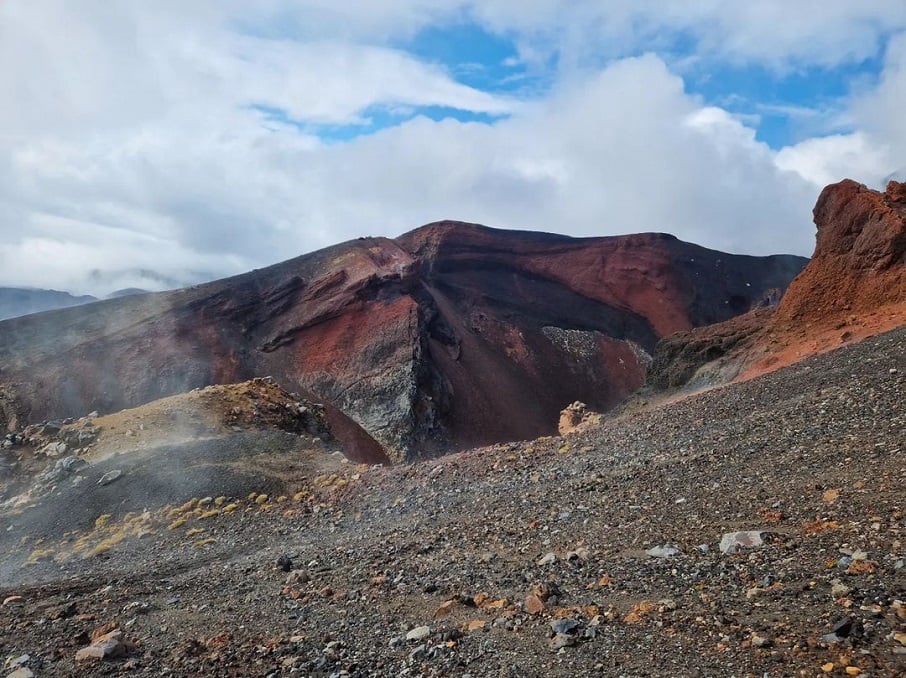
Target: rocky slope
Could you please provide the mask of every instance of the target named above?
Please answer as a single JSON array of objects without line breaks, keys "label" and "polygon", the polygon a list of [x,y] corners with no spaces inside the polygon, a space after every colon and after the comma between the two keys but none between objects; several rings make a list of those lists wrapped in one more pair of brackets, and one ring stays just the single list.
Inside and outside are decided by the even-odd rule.
[{"label": "rocky slope", "polygon": [[658,234],[586,239],[498,230],[445,221],[418,229],[397,239],[371,238],[348,242],[252,273],[179,291],[125,298],[0,323],[0,425],[13,429],[44,419],[114,411],[194,388],[270,375],[286,388],[341,408],[398,457],[411,458],[488,442],[526,438],[556,431],[559,410],[577,399],[598,410],[610,408],[641,385],[648,356],[661,336],[745,313],[773,289],[783,289],[806,262],[800,258],[783,256],[760,258],[722,254]]},{"label": "rocky slope", "polygon": [[373,468],[351,466],[307,481],[304,491],[284,503],[258,494],[226,496],[220,506],[191,494],[143,514],[114,510],[63,537],[29,533],[13,519],[0,535],[0,557],[5,567],[0,590],[0,656],[9,657],[6,670],[49,675],[472,676],[901,676],[906,674],[906,523],[904,515],[906,328],[768,374],[661,406],[635,407],[568,436],[497,445],[413,465]]},{"label": "rocky slope", "polygon": [[696,329],[665,338],[658,347],[648,382],[656,387],[697,386],[719,383],[738,377],[747,378],[787,365],[805,357],[906,324],[906,183],[889,182],[885,193],[874,191],[849,179],[823,189],[813,213],[817,230],[815,255],[785,293],[775,312],[759,310],[721,324]]},{"label": "rocky slope", "polygon": [[390,462],[378,443],[334,408],[298,398],[263,378],[248,382],[200,389],[106,416],[94,416],[30,426],[18,434],[10,434],[0,441],[0,514],[6,527],[45,538],[91,527],[100,515],[130,512],[138,515],[191,495],[244,495],[253,491],[292,496],[305,484],[305,479],[341,469],[345,463],[385,464]]}]

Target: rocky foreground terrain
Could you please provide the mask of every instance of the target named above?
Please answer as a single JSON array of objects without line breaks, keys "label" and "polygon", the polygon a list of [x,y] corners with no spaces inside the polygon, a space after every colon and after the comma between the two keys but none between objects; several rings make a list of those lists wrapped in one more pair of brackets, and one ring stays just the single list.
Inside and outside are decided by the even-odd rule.
[{"label": "rocky foreground terrain", "polygon": [[7,514],[1,539],[0,656],[11,676],[109,675],[312,676],[906,676],[906,332],[903,328],[748,381],[666,402],[636,400],[574,435],[502,444],[404,466],[369,466],[337,462],[331,469],[299,470],[292,495],[241,494],[218,487],[144,510],[105,509],[92,523],[38,533]]}]

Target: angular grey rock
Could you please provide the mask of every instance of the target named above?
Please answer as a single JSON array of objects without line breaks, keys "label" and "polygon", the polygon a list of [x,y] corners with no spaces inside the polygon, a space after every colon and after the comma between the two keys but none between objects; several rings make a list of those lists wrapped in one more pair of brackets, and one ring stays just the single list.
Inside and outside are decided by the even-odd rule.
[{"label": "angular grey rock", "polygon": [[431,628],[428,626],[419,626],[409,631],[406,635],[406,641],[420,641],[431,635]]},{"label": "angular grey rock", "polygon": [[123,471],[116,469],[118,470],[113,470],[106,473],[99,479],[98,484],[104,486],[108,485],[116,481],[123,475]]},{"label": "angular grey rock", "polygon": [[668,545],[663,545],[650,548],[645,552],[647,556],[658,558],[669,558],[681,554],[680,550],[674,546]]},{"label": "angular grey rock", "polygon": [[753,647],[760,648],[767,648],[771,646],[772,642],[770,638],[761,634],[753,633],[751,637],[751,643]]},{"label": "angular grey rock", "polygon": [[559,619],[551,622],[550,625],[553,631],[557,634],[569,634],[574,632],[580,623],[573,619],[565,618],[567,619]]},{"label": "angular grey rock", "polygon": [[545,554],[542,558],[537,561],[537,565],[542,567],[548,565],[555,563],[557,561],[557,557],[555,553],[551,552]]},{"label": "angular grey rock", "polygon": [[90,645],[79,650],[76,654],[75,658],[76,662],[95,659],[104,659],[120,657],[128,654],[128,649],[122,640],[123,636],[122,631],[117,629],[106,634],[98,638]]},{"label": "angular grey rock", "polygon": [[557,652],[563,648],[575,645],[576,641],[575,636],[561,633],[558,633],[548,641],[548,647],[551,652]]},{"label": "angular grey rock", "polygon": [[67,451],[67,446],[63,441],[49,443],[40,449],[40,453],[42,453],[49,457],[55,458],[64,455]]},{"label": "angular grey rock", "polygon": [[743,531],[726,533],[722,536],[719,547],[721,553],[726,554],[736,553],[739,548],[757,548],[763,545],[762,531],[755,531]]}]

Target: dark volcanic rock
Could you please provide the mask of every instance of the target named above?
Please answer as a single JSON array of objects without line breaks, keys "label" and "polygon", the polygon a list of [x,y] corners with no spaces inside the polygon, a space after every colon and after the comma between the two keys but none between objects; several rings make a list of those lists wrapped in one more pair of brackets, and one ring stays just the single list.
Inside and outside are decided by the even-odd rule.
[{"label": "dark volcanic rock", "polygon": [[770,288],[784,288],[805,263],[802,258],[781,256],[761,258],[721,254],[660,234],[581,239],[546,234],[502,231],[450,221],[422,227],[397,239],[362,238],[244,275],[178,291],[123,298],[0,323],[0,374],[5,425],[16,427],[27,421],[113,411],[210,384],[235,382],[267,374],[286,388],[332,403],[398,455],[410,458],[466,446],[554,433],[561,408],[579,399],[595,410],[609,409],[641,385],[648,356],[661,336],[746,313]]},{"label": "dark volcanic rock", "polygon": [[736,359],[756,344],[775,309],[769,308],[760,308],[723,322],[669,335],[658,342],[651,365],[646,376],[646,384],[657,390],[672,389],[685,386],[696,388],[727,381],[738,375],[744,365]]}]

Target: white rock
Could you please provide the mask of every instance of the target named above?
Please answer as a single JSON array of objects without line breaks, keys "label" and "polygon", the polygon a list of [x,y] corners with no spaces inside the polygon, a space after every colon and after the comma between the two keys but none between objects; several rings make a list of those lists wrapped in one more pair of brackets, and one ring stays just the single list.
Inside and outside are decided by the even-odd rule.
[{"label": "white rock", "polygon": [[736,532],[726,533],[722,536],[719,547],[722,554],[735,553],[740,548],[757,548],[763,545],[762,535],[762,531],[740,531]]},{"label": "white rock", "polygon": [[556,554],[552,552],[549,552],[540,559],[536,564],[540,566],[544,566],[555,563],[557,559]]},{"label": "white rock", "polygon": [[409,631],[406,635],[406,641],[418,641],[427,638],[431,633],[431,628],[428,626],[419,626]]},{"label": "white rock", "polygon": [[656,546],[645,551],[646,555],[657,558],[667,558],[678,555],[681,553],[679,549],[674,546],[666,545],[661,546]]}]

